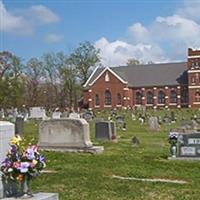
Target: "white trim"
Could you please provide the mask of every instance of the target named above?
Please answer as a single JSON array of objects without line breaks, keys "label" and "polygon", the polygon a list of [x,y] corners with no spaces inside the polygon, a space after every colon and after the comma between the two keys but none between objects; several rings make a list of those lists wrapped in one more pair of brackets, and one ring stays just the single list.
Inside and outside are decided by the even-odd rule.
[{"label": "white trim", "polygon": [[200,70],[188,70],[188,73],[195,73],[200,72]]},{"label": "white trim", "polygon": [[111,105],[104,105],[104,107],[108,107],[108,108],[113,106]]},{"label": "white trim", "polygon": [[84,87],[86,87],[89,82],[90,81],[92,77],[95,73],[99,67],[100,66],[97,66],[92,73],[86,82],[83,86]]},{"label": "white trim", "polygon": [[165,99],[168,99],[168,96],[165,96]]},{"label": "white trim", "polygon": [[181,105],[177,105],[177,108],[181,108]]},{"label": "white trim", "polygon": [[153,90],[156,90],[157,88],[158,87],[154,87]]},{"label": "white trim", "polygon": [[200,102],[193,102],[194,105],[200,105]]},{"label": "white trim", "polygon": [[180,86],[177,86],[177,89],[180,89]]},{"label": "white trim", "polygon": [[145,89],[146,88],[142,88],[143,92]]},{"label": "white trim", "polygon": [[168,89],[168,86],[165,86],[165,89]]},{"label": "white trim", "polygon": [[100,108],[100,105],[95,105],[95,108]]},{"label": "white trim", "polygon": [[191,108],[191,105],[188,105],[189,108]]},{"label": "white trim", "polygon": [[168,108],[168,105],[166,105],[165,108]]},{"label": "white trim", "polygon": [[146,104],[146,106],[153,106],[153,104]]},{"label": "white trim", "polygon": [[129,90],[129,88],[127,87],[125,88],[122,89],[124,90]]},{"label": "white trim", "polygon": [[146,99],[144,98],[146,97],[142,97],[142,100]]},{"label": "white trim", "polygon": [[127,100],[130,100],[130,97],[127,97]]},{"label": "white trim", "polygon": [[128,98],[124,97],[122,98],[125,100]]},{"label": "white trim", "polygon": [[153,96],[153,99],[157,99],[157,96]]},{"label": "white trim", "polygon": [[93,100],[90,98],[87,100],[91,102]]},{"label": "white trim", "polygon": [[122,105],[116,105],[116,107],[122,107]]},{"label": "white trim", "polygon": [[200,88],[200,86],[189,86],[189,89],[195,89]]},{"label": "white trim", "polygon": [[92,91],[92,89],[90,89],[87,91],[91,93]]},{"label": "white trim", "polygon": [[165,106],[165,104],[157,104],[157,106]]},{"label": "white trim", "polygon": [[143,105],[141,104],[135,104],[135,106],[140,107]]},{"label": "white trim", "polygon": [[188,56],[188,58],[200,58],[200,55],[194,55],[192,56]]},{"label": "white trim", "polygon": [[169,103],[169,105],[173,106],[177,105],[177,103]]},{"label": "white trim", "polygon": [[102,73],[103,75],[105,71],[108,70],[110,72],[122,82],[122,83],[126,84],[129,83],[125,81],[112,70],[108,67],[105,67],[103,71],[93,80],[94,81],[90,83],[89,86],[92,86],[102,75]]},{"label": "white trim", "polygon": [[176,95],[178,96],[176,97],[180,99],[182,97],[180,95]]}]

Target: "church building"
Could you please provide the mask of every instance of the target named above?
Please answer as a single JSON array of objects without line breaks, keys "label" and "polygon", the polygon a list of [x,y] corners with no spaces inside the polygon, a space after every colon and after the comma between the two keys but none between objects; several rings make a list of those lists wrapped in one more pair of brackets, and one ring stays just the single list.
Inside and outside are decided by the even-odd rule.
[{"label": "church building", "polygon": [[90,76],[84,86],[84,104],[89,106],[89,108],[102,110],[108,108],[134,107],[143,106],[155,108],[166,107],[164,108],[199,107],[200,109],[200,50],[194,50],[190,48],[188,50],[188,57],[187,62],[172,63],[150,64],[142,65],[124,66],[114,67],[96,68]]}]

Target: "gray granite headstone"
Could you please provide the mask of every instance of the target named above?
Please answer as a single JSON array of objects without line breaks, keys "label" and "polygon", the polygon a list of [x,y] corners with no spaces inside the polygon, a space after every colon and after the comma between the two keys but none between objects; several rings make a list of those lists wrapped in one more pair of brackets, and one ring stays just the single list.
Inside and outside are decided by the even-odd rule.
[{"label": "gray granite headstone", "polygon": [[24,130],[24,117],[22,116],[18,116],[16,117],[15,126],[15,134],[19,134],[19,135],[23,136]]},{"label": "gray granite headstone", "polygon": [[200,133],[185,134],[181,134],[181,132],[178,136],[178,156],[181,157],[199,157],[200,159]]},{"label": "gray granite headstone", "polygon": [[109,140],[115,138],[116,138],[116,126],[114,122],[106,121],[99,121],[101,122],[96,122],[95,125],[95,137],[99,139],[105,139]]},{"label": "gray granite headstone", "polygon": [[158,122],[158,118],[156,117],[150,117],[148,121],[149,126],[150,130],[158,131],[160,128],[160,126]]},{"label": "gray granite headstone", "polygon": [[[11,123],[6,121],[0,121],[0,163],[2,163],[2,162],[5,158],[8,151],[10,147],[9,144],[11,139],[14,135],[15,127],[14,129],[14,124]],[[2,185],[1,177],[1,173],[0,175],[0,198],[3,198],[4,194],[3,183]]]}]

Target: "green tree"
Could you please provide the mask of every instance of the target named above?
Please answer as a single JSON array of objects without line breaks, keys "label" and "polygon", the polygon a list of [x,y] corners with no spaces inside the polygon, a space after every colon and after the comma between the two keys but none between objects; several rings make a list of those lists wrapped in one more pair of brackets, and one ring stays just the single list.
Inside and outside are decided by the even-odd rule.
[{"label": "green tree", "polygon": [[95,48],[90,42],[87,41],[83,43],[80,43],[80,46],[70,55],[69,60],[70,64],[76,67],[78,74],[77,74],[80,80],[80,83],[83,84],[86,82],[89,76],[91,68],[96,66],[100,61],[99,53],[100,51]]},{"label": "green tree", "polygon": [[142,64],[139,60],[132,58],[130,59],[128,59],[127,64],[129,66],[138,65]]}]

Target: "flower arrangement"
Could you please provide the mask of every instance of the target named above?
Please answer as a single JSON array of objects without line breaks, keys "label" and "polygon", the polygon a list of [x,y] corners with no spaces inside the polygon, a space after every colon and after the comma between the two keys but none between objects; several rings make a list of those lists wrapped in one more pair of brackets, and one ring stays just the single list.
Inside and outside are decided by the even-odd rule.
[{"label": "flower arrangement", "polygon": [[28,178],[29,180],[39,175],[42,169],[43,170],[46,166],[46,160],[44,156],[40,154],[38,145],[25,144],[25,140],[23,139],[18,135],[15,135],[11,140],[10,145],[10,149],[5,159],[2,163],[1,165],[1,169],[3,176],[4,180],[10,180],[14,181],[18,183],[22,183]]},{"label": "flower arrangement", "polygon": [[170,132],[169,137],[169,143],[173,146],[177,144],[178,138],[178,133],[176,132]]}]

